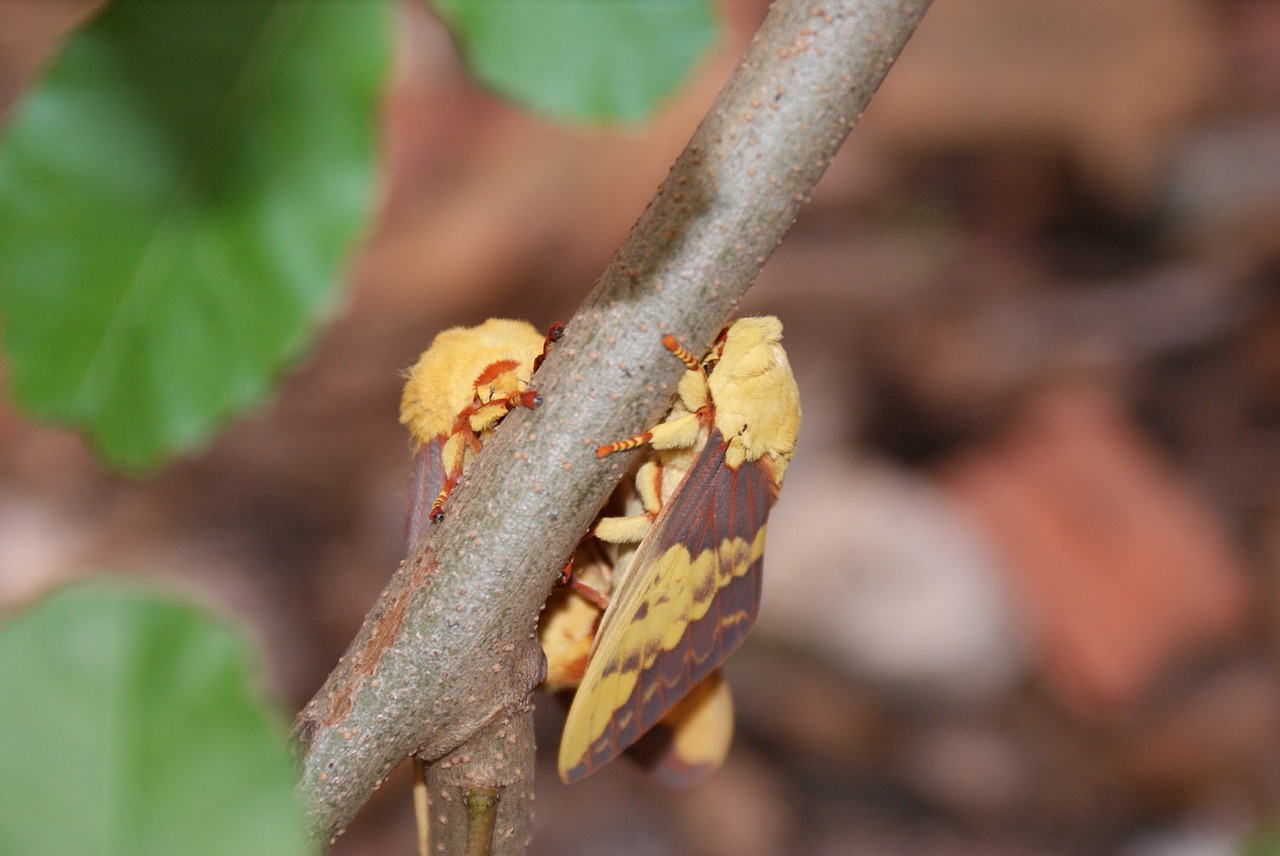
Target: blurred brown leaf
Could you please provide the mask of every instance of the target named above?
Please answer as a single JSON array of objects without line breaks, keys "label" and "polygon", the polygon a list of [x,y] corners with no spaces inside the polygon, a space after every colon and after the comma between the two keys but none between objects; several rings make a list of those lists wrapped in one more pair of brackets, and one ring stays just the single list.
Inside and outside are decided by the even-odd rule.
[{"label": "blurred brown leaf", "polygon": [[1087,382],[1051,386],[1029,403],[1004,437],[958,458],[945,467],[944,482],[986,527],[1006,558],[1034,633],[1038,633],[1046,682],[1075,712],[1094,718],[1133,708],[1178,659],[1239,638],[1249,617],[1252,594],[1245,565],[1214,514],[1164,460],[1107,389]]},{"label": "blurred brown leaf", "polygon": [[1106,0],[951,0],[933,7],[868,116],[867,134],[899,146],[959,149],[1014,141],[1044,145],[1070,154],[1099,188],[1118,201],[1140,199],[1149,193],[1161,143],[1177,124],[1206,106],[1224,59],[1221,33],[1207,4],[1198,0],[1134,0],[1120,4]]}]

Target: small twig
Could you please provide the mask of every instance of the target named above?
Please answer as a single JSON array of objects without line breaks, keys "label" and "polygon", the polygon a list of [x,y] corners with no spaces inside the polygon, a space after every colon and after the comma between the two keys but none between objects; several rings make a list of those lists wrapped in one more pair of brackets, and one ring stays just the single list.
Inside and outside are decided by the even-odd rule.
[{"label": "small twig", "polygon": [[523,853],[527,847],[532,825],[531,805],[534,768],[534,748],[531,708],[522,713],[498,719],[453,752],[425,767],[425,790],[429,797],[429,838],[436,853],[461,854],[483,853],[487,856],[505,856]]},{"label": "small twig", "polygon": [[413,801],[419,856],[429,856],[430,840],[430,823],[429,818],[430,804],[426,770],[428,765],[420,759],[415,757],[412,763],[413,791]]},{"label": "small twig", "polygon": [[[337,668],[298,718],[298,732],[305,754],[299,791],[318,834],[335,836],[395,765],[412,753],[431,762],[428,774],[485,739],[494,721],[523,714],[544,666],[535,631],[536,617],[564,563],[628,464],[624,454],[599,462],[593,450],[603,440],[633,435],[657,421],[668,407],[681,369],[660,344],[664,332],[674,333],[694,353],[704,352],[787,229],[928,6],[928,0],[781,0],[775,4],[703,123],[535,378],[544,401],[539,410],[514,412],[493,436],[451,499],[447,519],[429,531],[387,586]],[[499,801],[498,841],[502,840],[504,811],[532,817],[526,788],[507,791]],[[520,755],[532,754],[532,730],[523,733]],[[472,780],[468,786],[507,786],[502,782]]]},{"label": "small twig", "polygon": [[466,791],[465,798],[468,822],[465,852],[466,856],[490,856],[491,845],[496,821],[498,792],[495,788],[479,787]]}]

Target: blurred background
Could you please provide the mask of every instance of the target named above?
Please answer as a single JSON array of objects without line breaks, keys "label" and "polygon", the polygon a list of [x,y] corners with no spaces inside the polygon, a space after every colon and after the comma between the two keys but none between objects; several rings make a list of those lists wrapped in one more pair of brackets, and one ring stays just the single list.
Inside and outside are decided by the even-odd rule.
[{"label": "blurred background", "polygon": [[[571,789],[558,783],[553,757],[561,711],[542,703],[535,854],[1093,854],[1209,856],[1244,852],[1251,834],[1280,815],[1280,123],[1280,4],[1264,0],[938,0],[742,308],[781,316],[806,413],[801,443],[770,526],[765,599],[757,632],[728,666],[740,720],[728,765],[699,791],[670,795],[621,762]],[[262,644],[275,692],[294,711],[318,688],[401,558],[409,448],[397,418],[400,374],[441,328],[501,316],[567,321],[666,172],[765,12],[764,0],[724,0],[727,36],[655,122],[628,131],[573,128],[532,117],[478,89],[462,69],[446,33],[416,1],[400,9],[397,66],[386,100],[383,214],[351,268],[347,302],[310,357],[261,408],[205,449],[144,481],[104,473],[71,432],[34,423],[0,403],[0,609],[95,568],[122,568],[238,616]],[[7,108],[62,34],[95,5],[78,0],[0,0],[0,108]],[[334,854],[408,854],[415,847],[406,770],[400,770],[333,849]]]}]

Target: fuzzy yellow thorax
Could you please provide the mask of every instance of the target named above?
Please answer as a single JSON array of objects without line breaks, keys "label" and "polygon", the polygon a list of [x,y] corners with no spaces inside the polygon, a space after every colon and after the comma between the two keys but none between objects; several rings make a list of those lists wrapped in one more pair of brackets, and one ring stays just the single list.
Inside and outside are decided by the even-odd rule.
[{"label": "fuzzy yellow thorax", "polygon": [[715,425],[729,443],[725,463],[734,468],[768,455],[773,459],[775,476],[779,482],[793,454],[801,420],[799,393],[781,342],[783,325],[775,316],[739,318],[728,328],[720,358],[708,376],[707,386],[716,410]]},{"label": "fuzzy yellow thorax", "polygon": [[[545,337],[527,322],[507,319],[490,319],[474,328],[456,327],[440,332],[408,372],[400,406],[400,420],[410,431],[417,443],[423,444],[452,433],[458,415],[474,405],[509,397],[526,387],[532,375],[534,362],[542,352]],[[478,433],[491,427],[506,413],[506,408],[487,409],[482,406],[472,412],[469,420],[471,429]],[[498,366],[504,370],[491,372],[491,367],[510,362],[510,368]]]}]

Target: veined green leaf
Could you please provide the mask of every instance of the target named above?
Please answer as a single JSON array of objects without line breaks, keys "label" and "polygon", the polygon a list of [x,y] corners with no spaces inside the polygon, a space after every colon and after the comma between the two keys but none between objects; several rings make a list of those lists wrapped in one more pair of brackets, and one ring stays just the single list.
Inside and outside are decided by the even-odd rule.
[{"label": "veined green leaf", "polygon": [[376,114],[389,52],[388,0],[115,0],[70,40],[9,116],[0,139],[0,315],[12,394],[31,413],[80,428],[105,458],[125,468],[147,468],[206,439],[222,419],[260,398],[289,361],[299,356],[332,306],[342,264],[369,218],[374,190]]}]

